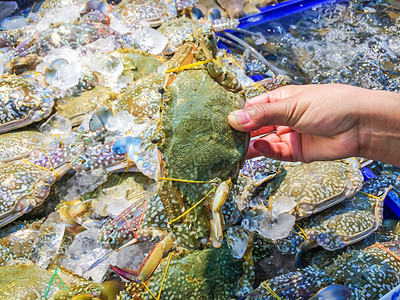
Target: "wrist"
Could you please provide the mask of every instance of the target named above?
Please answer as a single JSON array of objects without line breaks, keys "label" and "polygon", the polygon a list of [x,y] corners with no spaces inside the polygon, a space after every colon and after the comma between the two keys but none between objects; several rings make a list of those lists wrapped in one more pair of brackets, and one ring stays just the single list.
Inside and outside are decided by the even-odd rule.
[{"label": "wrist", "polygon": [[392,164],[400,165],[400,94],[392,92],[380,91],[373,90],[367,92],[360,107],[359,136],[360,145],[359,148],[359,156]]}]

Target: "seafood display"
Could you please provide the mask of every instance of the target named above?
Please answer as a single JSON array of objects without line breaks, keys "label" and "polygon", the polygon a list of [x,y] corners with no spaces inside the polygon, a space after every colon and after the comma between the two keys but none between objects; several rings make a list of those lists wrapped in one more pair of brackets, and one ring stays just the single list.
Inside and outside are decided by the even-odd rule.
[{"label": "seafood display", "polygon": [[[299,62],[300,42],[295,40],[286,52],[298,56],[289,63],[298,64],[290,70],[278,46],[287,44],[290,35],[301,38],[302,20],[277,42],[277,35],[240,28],[240,17],[258,13],[262,7],[280,2],[267,0],[208,1],[162,0],[147,1],[129,0],[110,2],[103,0],[45,0],[18,11],[19,2],[7,5],[0,3],[0,299],[120,299],[293,299],[328,298],[332,295],[346,299],[378,299],[400,284],[399,222],[384,216],[385,197],[400,197],[399,168],[376,161],[365,167],[361,158],[305,163],[290,163],[262,157],[246,159],[251,134],[234,130],[227,121],[230,112],[244,107],[248,99],[288,83],[305,82],[337,82],[335,73],[325,80],[322,73],[312,72],[307,60]],[[332,15],[346,17],[354,9],[361,19],[360,6],[369,19],[375,13],[362,1],[352,1],[347,8],[335,6]],[[398,23],[392,22],[400,8],[394,4],[385,5],[381,1],[371,4],[383,8],[390,24],[381,37],[390,38]],[[382,55],[381,67],[391,84],[385,88],[397,91],[393,54]],[[332,20],[332,28],[310,34],[310,39],[338,30]],[[363,168],[368,168],[377,177],[364,181]],[[371,31],[377,23],[370,20]]]}]

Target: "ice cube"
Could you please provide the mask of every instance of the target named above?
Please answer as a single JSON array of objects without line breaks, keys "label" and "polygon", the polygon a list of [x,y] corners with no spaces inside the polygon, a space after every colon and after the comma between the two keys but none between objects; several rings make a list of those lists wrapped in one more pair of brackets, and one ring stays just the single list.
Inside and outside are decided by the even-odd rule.
[{"label": "ice cube", "polygon": [[51,262],[55,257],[59,251],[64,237],[65,229],[66,225],[60,218],[58,212],[52,212],[48,217],[41,227],[39,234],[33,245],[32,249],[34,249],[31,259],[40,267],[46,269]]},{"label": "ice cube", "polygon": [[91,265],[108,253],[108,250],[104,249],[99,245],[97,240],[98,236],[98,230],[94,229],[89,229],[85,231],[77,234],[73,242],[65,252],[66,258],[61,262],[62,266],[71,270],[75,273],[83,276],[86,278],[90,277],[97,282],[101,282],[105,273],[109,267],[108,262],[104,261],[88,272],[87,271]]},{"label": "ice cube", "polygon": [[101,184],[106,181],[107,177],[102,168],[98,168],[100,169],[95,169],[90,172],[81,173],[77,173],[67,181],[65,188],[67,193],[64,200],[69,201],[73,200],[79,197],[87,192],[93,191],[95,189]]},{"label": "ice cube", "polygon": [[66,22],[72,22],[80,18],[80,11],[81,9],[79,5],[72,5],[67,7],[59,8],[55,8],[45,14],[38,24],[36,26],[37,31],[43,31],[47,29],[51,24]]},{"label": "ice cube", "polygon": [[121,60],[117,57],[108,56],[100,52],[96,52],[95,54],[88,56],[88,66],[90,66],[91,70],[100,73],[104,78],[104,84],[109,87],[113,89],[117,92],[119,91],[119,77],[122,73],[124,71],[124,67]]},{"label": "ice cube", "polygon": [[266,216],[263,218],[261,217],[257,225],[257,232],[261,234],[263,237],[273,239],[273,240],[280,239],[287,237],[294,225],[296,220],[294,216],[289,214],[284,213],[279,215],[276,219],[271,219]]},{"label": "ice cube", "polygon": [[135,124],[134,116],[128,112],[124,110],[123,110],[110,117],[105,125],[105,128],[110,131],[116,132],[117,131],[123,133],[130,131],[131,131],[131,129]]},{"label": "ice cube", "polygon": [[139,171],[145,175],[146,176],[155,180],[157,180],[159,173],[159,167],[158,150],[156,146],[157,145],[149,145],[149,146],[140,151],[134,155],[132,160],[136,165]]},{"label": "ice cube", "polygon": [[44,133],[46,134],[61,135],[68,134],[72,129],[72,124],[70,120],[58,114],[54,114],[54,115],[50,117],[47,121],[40,126],[39,130]]},{"label": "ice cube", "polygon": [[233,257],[238,258],[242,258],[246,250],[249,237],[248,233],[245,229],[240,226],[232,226],[227,229],[226,235],[227,233],[227,238],[228,246],[232,251],[232,253]]},{"label": "ice cube", "polygon": [[296,205],[296,203],[293,198],[284,196],[279,196],[274,202],[272,206],[272,213],[273,217],[278,217],[280,214],[290,212]]},{"label": "ice cube", "polygon": [[124,35],[132,31],[131,30],[131,29],[122,22],[122,21],[115,18],[111,18],[110,23],[110,28],[114,30],[122,35]]},{"label": "ice cube", "polygon": [[94,53],[95,52],[101,52],[105,53],[107,52],[111,52],[119,48],[120,47],[114,38],[110,37],[105,37],[107,38],[101,38],[89,44],[88,44],[83,47],[86,51],[89,50]]},{"label": "ice cube", "polygon": [[135,43],[141,49],[150,53],[154,55],[158,55],[159,54],[163,51],[166,46],[168,42],[168,38],[166,37],[160,32],[147,26],[146,26],[137,34],[132,37]]}]

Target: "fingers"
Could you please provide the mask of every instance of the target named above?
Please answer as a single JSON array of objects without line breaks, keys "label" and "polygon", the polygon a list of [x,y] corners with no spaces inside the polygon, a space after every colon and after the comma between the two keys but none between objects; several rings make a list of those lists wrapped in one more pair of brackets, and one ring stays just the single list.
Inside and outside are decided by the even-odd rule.
[{"label": "fingers", "polygon": [[281,135],[274,133],[270,134],[261,138],[251,141],[247,157],[250,158],[260,156],[262,155],[270,158],[275,159],[287,161],[305,161],[302,151],[301,136],[298,132],[291,132]]},{"label": "fingers", "polygon": [[251,132],[251,137],[255,137],[265,135],[265,134],[273,132],[277,130],[276,126],[266,126]]},{"label": "fingers", "polygon": [[228,119],[232,127],[238,130],[247,132],[254,131],[266,126],[277,125],[289,125],[297,121],[290,118],[297,115],[293,112],[296,110],[297,103],[295,99],[290,97],[304,88],[301,86],[286,86],[258,96],[246,101],[245,109],[235,111],[229,114]]},{"label": "fingers", "polygon": [[293,112],[296,110],[296,105],[293,101],[287,100],[271,103],[256,104],[230,113],[228,119],[231,126],[240,131],[248,132],[257,130],[265,126],[278,125],[289,125],[289,126],[297,121],[297,119],[292,119],[292,117],[297,115]]},{"label": "fingers", "polygon": [[305,88],[302,86],[288,85],[290,86],[284,86],[260,95],[250,99],[247,99],[246,102],[245,107],[248,107],[257,104],[270,103],[280,101],[293,96],[298,93]]}]

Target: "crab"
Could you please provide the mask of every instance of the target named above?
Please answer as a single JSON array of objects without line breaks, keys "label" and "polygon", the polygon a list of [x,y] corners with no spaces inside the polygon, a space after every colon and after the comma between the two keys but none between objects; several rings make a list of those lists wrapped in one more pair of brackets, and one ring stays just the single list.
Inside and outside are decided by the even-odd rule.
[{"label": "crab", "polygon": [[328,274],[333,277],[336,284],[342,284],[350,288],[352,292],[352,296],[356,299],[364,298],[367,299],[378,299],[382,297],[388,292],[400,283],[400,260],[398,259],[399,251],[399,241],[395,242],[385,242],[376,244],[363,250],[355,250],[345,253],[338,258],[335,264],[327,268]]},{"label": "crab", "polygon": [[[0,300],[13,299],[39,299],[62,300],[97,299],[111,297],[119,292],[122,288],[120,282],[110,281],[99,284],[85,279],[62,268],[58,268],[52,272],[39,267],[34,264],[27,262],[28,263],[0,267],[0,272],[1,276],[0,283]],[[56,271],[59,276],[56,276]]]},{"label": "crab", "polygon": [[383,217],[383,200],[390,189],[390,181],[384,182],[380,180],[372,180],[365,184],[359,193],[357,193],[351,197],[336,205],[331,209],[321,212],[306,219],[298,223],[305,233],[308,239],[302,243],[299,249],[301,251],[314,247],[318,245],[330,251],[336,250],[357,242],[365,238],[374,232],[382,225]]},{"label": "crab", "polygon": [[0,162],[7,162],[24,158],[30,156],[35,151],[49,151],[57,147],[58,147],[59,141],[56,136],[46,135],[38,131],[30,130],[23,130],[19,131],[16,131],[0,134]]},{"label": "crab", "polygon": [[332,296],[333,294],[340,295],[345,299],[378,299],[388,292],[400,283],[400,261],[398,260],[399,246],[399,241],[394,242],[390,241],[376,244],[361,250],[351,250],[340,255],[331,266],[324,269],[309,267],[285,274],[279,276],[262,282],[259,287],[241,299],[276,299],[277,296],[287,299],[308,299],[315,295],[321,298]]},{"label": "crab", "polygon": [[47,117],[51,112],[54,102],[49,89],[41,84],[34,76],[21,77],[14,75],[11,75],[0,78],[0,133],[16,129],[41,120]]},{"label": "crab", "polygon": [[[39,221],[36,221],[30,224],[22,223],[14,225],[11,230],[14,232],[8,234],[0,239],[0,266],[4,266],[7,265],[15,260],[19,260],[20,261],[29,259],[34,249],[32,248],[35,240],[39,234],[40,229],[43,223],[43,220]],[[13,229],[17,229],[15,232]]]},{"label": "crab", "polygon": [[162,86],[164,76],[157,73],[153,73],[135,82],[122,93],[112,105],[112,109],[115,114],[125,110],[137,118],[144,120],[159,119],[159,113],[161,102],[161,96],[159,90]]},{"label": "crab", "polygon": [[[49,283],[52,278],[52,273],[37,266],[31,263],[32,264],[20,264],[12,266],[6,266],[0,267],[0,300],[15,299],[43,299],[49,286]],[[64,290],[61,280],[56,275],[46,296],[53,296],[57,291]]]},{"label": "crab", "polygon": [[296,204],[292,211],[293,215],[299,219],[304,218],[328,208],[336,204],[353,195],[362,188],[363,176],[359,168],[358,160],[350,159],[336,161],[319,161],[306,164],[297,164],[286,166],[287,171],[282,173],[275,177],[271,185],[278,185],[277,188],[266,189],[265,196],[269,201],[270,205],[273,205],[275,201],[281,201],[285,198],[293,199]]},{"label": "crab", "polygon": [[68,172],[71,168],[70,162],[76,154],[82,151],[81,146],[75,147],[67,147],[53,150],[48,153],[44,153],[28,158],[27,160],[15,161],[0,164],[0,194],[2,199],[0,209],[0,227],[5,225],[13,221],[22,215],[30,211],[34,208],[42,204],[49,194],[51,186],[61,177]]},{"label": "crab", "polygon": [[165,54],[172,54],[181,46],[183,41],[189,37],[193,32],[193,26],[203,29],[209,28],[217,32],[228,29],[234,29],[239,25],[239,21],[235,19],[229,19],[221,18],[221,15],[220,15],[213,19],[209,17],[207,21],[204,16],[200,10],[192,8],[191,15],[192,13],[192,19],[187,18],[185,16],[168,20],[161,25],[157,30],[161,32],[165,36],[168,38],[168,43],[165,50],[164,49]]},{"label": "crab", "polygon": [[117,33],[104,24],[98,23],[89,23],[85,22],[81,23],[63,22],[65,23],[59,23],[51,26],[45,30],[37,34],[31,36],[26,40],[18,44],[19,45],[15,49],[19,56],[25,56],[29,54],[34,54],[43,55],[55,48],[60,48],[66,46],[75,49],[79,47],[93,42],[105,36],[116,36]]},{"label": "crab", "polygon": [[135,81],[141,78],[151,74],[157,70],[161,65],[164,60],[160,57],[155,56],[141,50],[130,48],[121,48],[110,53],[109,52],[109,56],[113,58],[120,59],[124,67],[122,75],[127,76],[133,81]]},{"label": "crab", "polygon": [[[225,181],[238,172],[246,154],[249,140],[248,134],[239,132],[231,128],[226,119],[230,111],[243,107],[244,102],[242,96],[237,93],[238,87],[232,74],[225,72],[215,63],[211,61],[217,50],[215,38],[211,31],[203,34],[184,44],[176,53],[169,63],[168,67],[161,121],[159,125],[162,138],[158,146],[162,155],[163,164],[162,169],[163,177],[173,181],[161,179],[158,185],[158,193],[165,208],[168,219],[172,221],[198,202],[213,190],[211,181],[216,178]],[[209,220],[205,204],[196,207],[195,212],[177,220],[172,225],[174,233],[178,232],[189,240],[185,242],[177,236],[179,242],[191,249],[200,248],[202,238],[216,233],[209,233]],[[169,73],[182,66],[186,66],[191,62],[200,66],[186,69],[176,74]],[[193,234],[190,238],[185,232],[188,226]],[[189,182],[178,182],[183,179]],[[220,220],[220,215],[214,217]],[[212,220],[218,224],[220,221]],[[206,95],[202,92],[207,90]]]},{"label": "crab", "polygon": [[[172,1],[160,0],[144,1],[138,0],[130,1],[124,0],[114,7],[111,12],[111,16],[121,19],[126,23],[135,26],[141,25],[158,26],[160,25],[168,19],[175,18],[177,15],[177,10],[194,5],[193,1]],[[176,5],[175,2],[179,4],[181,5]]]},{"label": "crab", "polygon": [[[212,248],[201,250],[181,250],[176,253],[171,254],[171,259],[165,259],[149,281],[148,287],[156,296],[162,284],[161,295],[162,299],[194,299],[229,299],[235,297],[237,290],[237,283],[242,272],[241,265],[241,260],[233,257],[225,244],[219,249]],[[134,283],[128,286],[124,292],[119,295],[117,299],[131,299],[132,296],[142,299],[152,299],[151,295],[142,285]],[[165,272],[167,276],[163,279]]]}]

